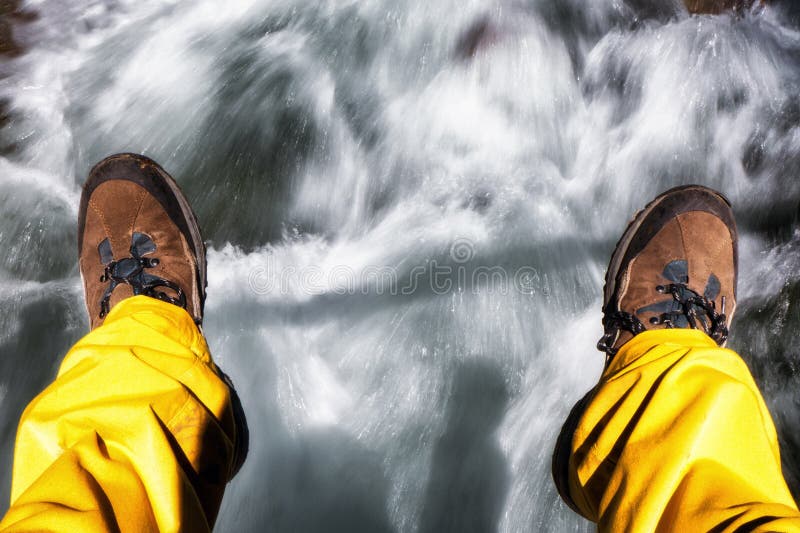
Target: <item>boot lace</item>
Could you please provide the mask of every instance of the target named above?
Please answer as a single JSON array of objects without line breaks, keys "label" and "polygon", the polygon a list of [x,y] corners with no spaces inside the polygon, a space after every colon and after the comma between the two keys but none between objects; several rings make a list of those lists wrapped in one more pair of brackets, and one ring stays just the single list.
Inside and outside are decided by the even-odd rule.
[{"label": "boot lace", "polygon": [[604,328],[604,333],[596,345],[598,350],[607,353],[607,364],[617,352],[619,348],[614,348],[614,344],[622,330],[628,331],[634,335],[644,332],[646,328],[642,322],[635,315],[622,311],[612,311],[608,310],[604,312],[603,324]]},{"label": "boot lace", "polygon": [[[725,306],[725,296],[721,300],[721,311],[717,312],[715,302],[689,288],[686,283],[677,282],[655,286],[658,293],[671,295],[674,304],[666,311],[650,318],[649,323],[655,326],[660,325],[672,328],[689,326],[694,329],[702,330],[719,345],[724,344],[728,337],[729,331],[726,323]],[[622,330],[628,331],[635,336],[647,329],[637,316],[619,310],[605,310],[603,320],[604,334],[597,343],[598,350],[607,352],[607,362],[618,352],[613,346]]]},{"label": "boot lace", "polygon": [[[156,267],[160,262],[156,257],[142,257],[156,251],[156,245],[149,236],[141,233],[133,233],[130,251],[131,256],[118,260],[113,260],[110,251],[110,245],[107,239],[100,244],[99,249],[101,260],[105,266],[104,272],[100,278],[101,283],[110,282],[100,302],[99,318],[103,318],[108,314],[110,298],[114,290],[121,284],[126,284],[132,287],[134,295],[146,295],[181,307],[186,309],[186,297],[184,291],[176,283],[151,274],[144,270]],[[168,289],[175,293],[174,297],[158,289]]]}]

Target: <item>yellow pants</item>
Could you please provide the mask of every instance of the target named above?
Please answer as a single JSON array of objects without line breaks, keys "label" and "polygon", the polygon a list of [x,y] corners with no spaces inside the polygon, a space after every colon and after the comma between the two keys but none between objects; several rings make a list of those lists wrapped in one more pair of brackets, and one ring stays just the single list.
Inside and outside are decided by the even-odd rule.
[{"label": "yellow pants", "polygon": [[744,362],[733,351],[720,348],[702,332],[686,329],[653,330],[638,335],[621,348],[592,393],[572,439],[568,484],[569,494],[580,513],[597,524],[602,532],[706,532],[741,531],[800,532],[800,514],[783,478],[776,433],[770,414]]},{"label": "yellow pants", "polygon": [[209,531],[215,520],[226,483],[233,474],[235,427],[229,390],[211,359],[206,342],[188,314],[181,308],[142,295],[124,300],[113,308],[103,324],[80,340],[65,357],[55,381],[28,405],[22,416],[16,440],[10,508],[0,525],[0,532],[42,531],[89,532]]}]

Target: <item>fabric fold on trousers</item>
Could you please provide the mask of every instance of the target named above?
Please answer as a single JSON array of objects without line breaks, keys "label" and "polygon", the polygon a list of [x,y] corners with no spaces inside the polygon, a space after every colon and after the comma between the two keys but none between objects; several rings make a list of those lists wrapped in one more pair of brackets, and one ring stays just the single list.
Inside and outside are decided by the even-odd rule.
[{"label": "fabric fold on trousers", "polygon": [[668,329],[643,332],[624,345],[605,371],[573,434],[569,471],[569,489],[574,503],[583,516],[598,523],[599,530],[612,532],[691,531],[800,531],[800,514],[783,478],[776,430],[761,395],[744,361],[733,351],[721,348],[701,331],[686,329]]},{"label": "fabric fold on trousers", "polygon": [[29,404],[21,418],[16,440],[10,507],[0,526],[0,531],[210,531],[217,515],[225,485],[232,475],[235,434],[230,392],[213,362],[203,336],[187,312],[181,308],[143,295],[123,300],[112,309],[104,324],[81,339],[66,355],[54,382]]}]

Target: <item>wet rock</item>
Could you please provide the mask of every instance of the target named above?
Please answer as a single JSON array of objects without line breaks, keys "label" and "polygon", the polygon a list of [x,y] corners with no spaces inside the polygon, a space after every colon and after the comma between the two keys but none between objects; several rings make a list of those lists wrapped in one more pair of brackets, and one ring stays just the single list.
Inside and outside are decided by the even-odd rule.
[{"label": "wet rock", "polygon": [[480,49],[491,45],[497,41],[499,37],[499,33],[497,29],[487,16],[483,16],[474,22],[464,33],[459,40],[456,46],[456,56],[460,59],[471,59]]},{"label": "wet rock", "polygon": [[765,158],[766,136],[762,131],[758,130],[751,135],[746,144],[742,158],[742,164],[745,171],[749,176],[753,177],[762,169]]},{"label": "wet rock", "polygon": [[[37,17],[36,13],[24,9],[19,0],[0,0],[0,59],[20,56],[26,51],[24,46],[15,38],[15,29],[24,24],[34,21]],[[13,119],[7,99],[0,99],[0,132],[3,132],[6,127]],[[0,135],[0,155],[8,155],[14,152],[17,148],[13,142],[8,140],[5,135]],[[7,75],[3,67],[0,71],[0,79]]]},{"label": "wet rock", "polygon": [[690,13],[703,14],[717,14],[727,10],[739,11],[748,9],[753,5],[755,0],[683,0]]},{"label": "wet rock", "polygon": [[14,28],[19,24],[30,22],[36,19],[36,15],[29,11],[23,9],[19,0],[0,0],[0,56],[13,57],[20,55],[25,51],[24,47],[14,38]]}]

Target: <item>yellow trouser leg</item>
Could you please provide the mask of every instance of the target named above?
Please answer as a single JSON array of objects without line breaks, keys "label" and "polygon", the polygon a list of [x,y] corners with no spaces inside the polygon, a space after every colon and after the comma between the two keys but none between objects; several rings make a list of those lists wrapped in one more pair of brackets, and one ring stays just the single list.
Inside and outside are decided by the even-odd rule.
[{"label": "yellow trouser leg", "polygon": [[20,531],[208,531],[213,526],[225,485],[231,474],[235,433],[229,389],[220,378],[203,337],[187,313],[181,308],[142,295],[122,301],[112,309],[104,324],[81,339],[65,357],[55,381],[29,404],[22,416],[16,442],[10,508],[0,525],[1,532]]},{"label": "yellow trouser leg", "polygon": [[599,531],[620,532],[678,531],[682,532],[763,531],[779,532],[800,531],[800,515],[783,478],[775,428],[762,398],[744,362],[733,351],[720,348],[700,331],[685,329],[646,331],[624,345],[603,375],[573,437],[569,471],[570,494],[584,516],[598,523]]}]

